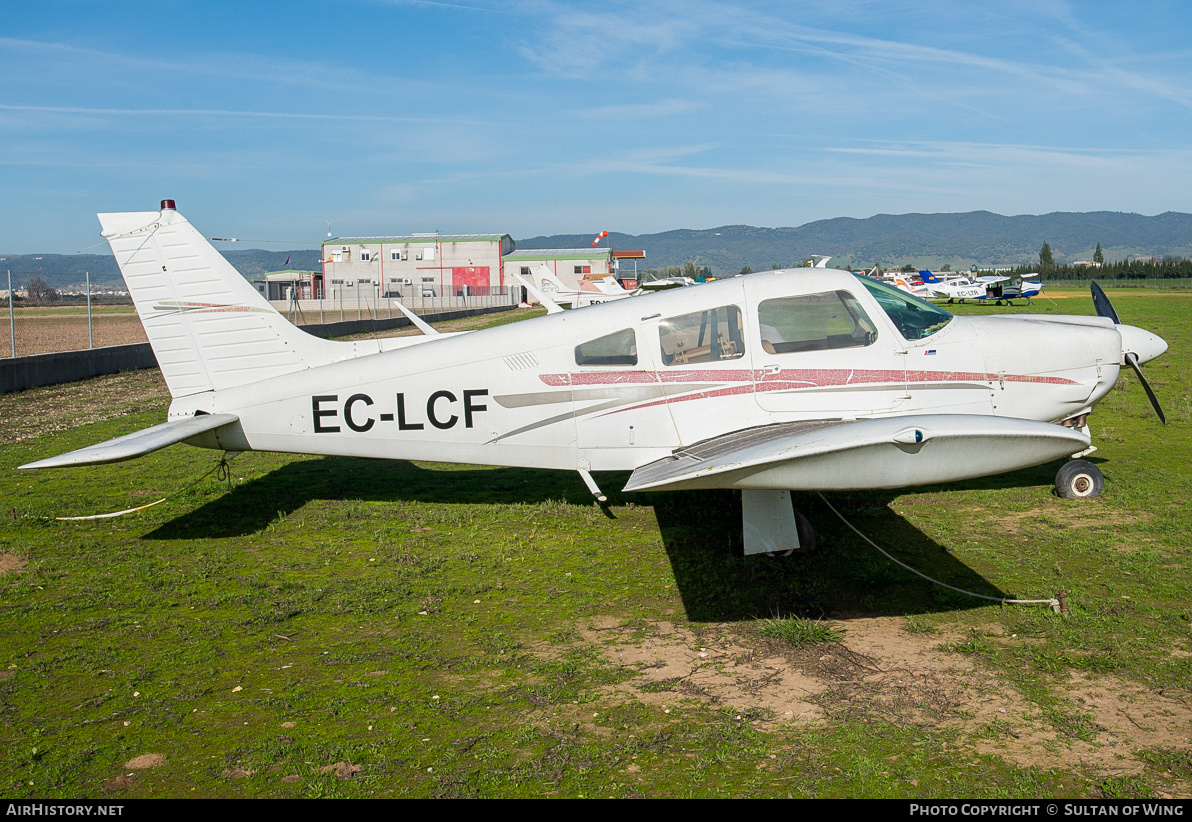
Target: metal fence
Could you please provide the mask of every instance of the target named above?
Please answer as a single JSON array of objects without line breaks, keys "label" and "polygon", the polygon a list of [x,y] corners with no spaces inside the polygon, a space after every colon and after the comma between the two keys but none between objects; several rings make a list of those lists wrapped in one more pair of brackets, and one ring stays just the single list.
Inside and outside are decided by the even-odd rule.
[{"label": "metal fence", "polygon": [[[284,300],[271,301],[271,305],[295,325],[304,326],[358,320],[384,320],[404,317],[397,304],[402,303],[418,315],[432,315],[471,310],[516,307],[523,298],[521,287],[461,289],[458,295],[425,294],[415,291],[404,298],[379,296],[375,292],[353,289],[322,299]],[[54,352],[89,349],[134,342],[145,338],[139,333],[130,336],[126,328],[122,333],[114,324],[122,321],[134,323],[139,328],[134,309],[129,304],[127,312],[92,314],[89,291],[85,316],[81,305],[75,313],[67,306],[41,306],[36,309],[57,308],[62,313],[54,312],[55,332],[49,340],[34,327],[49,322],[36,322],[38,316],[23,311],[17,318],[10,286],[6,302],[9,329],[0,338],[0,359]]]},{"label": "metal fence", "polygon": [[[8,332],[0,343],[0,357],[13,358],[18,356],[17,345],[18,341],[16,307],[14,303],[14,294],[11,271],[7,271],[7,288],[6,301],[8,317]],[[85,311],[85,325],[87,342],[86,349],[93,349],[97,348],[92,307],[92,292],[89,272],[86,272]],[[31,308],[38,309],[59,310],[63,313],[53,315],[53,319],[65,319],[67,325],[77,326],[78,331],[83,329],[81,312],[77,323],[70,322],[75,319],[70,313],[73,304],[69,307],[52,304],[35,303]],[[74,345],[64,350],[78,350],[82,345]],[[83,306],[79,306],[80,312]]]},{"label": "metal fence", "polygon": [[477,293],[464,288],[459,295],[427,294],[417,291],[404,298],[386,297],[360,289],[346,289],[324,299],[298,299],[271,301],[272,305],[290,321],[296,325],[305,325],[371,319],[388,319],[404,316],[397,305],[401,304],[419,315],[519,305],[523,296],[519,287],[476,289],[485,293]]}]

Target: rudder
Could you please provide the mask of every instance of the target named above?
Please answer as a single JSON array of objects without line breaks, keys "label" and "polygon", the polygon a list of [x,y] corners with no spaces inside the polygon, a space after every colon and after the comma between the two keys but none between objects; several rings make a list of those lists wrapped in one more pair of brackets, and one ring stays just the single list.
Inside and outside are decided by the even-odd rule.
[{"label": "rudder", "polygon": [[240,385],[310,368],[333,359],[325,342],[294,327],[262,297],[192,225],[172,207],[172,201],[163,201],[162,211],[99,214],[103,235],[109,242],[173,398]]}]

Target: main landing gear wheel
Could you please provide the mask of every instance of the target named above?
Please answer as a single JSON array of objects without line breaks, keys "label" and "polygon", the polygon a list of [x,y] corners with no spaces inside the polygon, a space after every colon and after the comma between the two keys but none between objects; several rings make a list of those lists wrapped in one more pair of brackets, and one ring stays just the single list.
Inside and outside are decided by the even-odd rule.
[{"label": "main landing gear wheel", "polygon": [[794,514],[800,548],[785,551],[769,552],[765,556],[776,557],[788,557],[796,553],[801,554],[809,554],[816,550],[816,537],[813,527],[807,518],[796,510]]},{"label": "main landing gear wheel", "polygon": [[1055,486],[1058,496],[1065,499],[1089,499],[1099,497],[1103,491],[1104,479],[1102,472],[1092,463],[1084,460],[1071,460],[1058,471],[1055,480]]}]

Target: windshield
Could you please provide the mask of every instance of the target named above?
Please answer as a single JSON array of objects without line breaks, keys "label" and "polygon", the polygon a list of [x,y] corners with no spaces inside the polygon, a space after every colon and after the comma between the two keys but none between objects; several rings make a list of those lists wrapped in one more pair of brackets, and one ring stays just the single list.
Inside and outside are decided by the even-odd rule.
[{"label": "windshield", "polygon": [[926,338],[945,327],[952,320],[952,314],[922,299],[887,284],[863,275],[856,275],[858,279],[874,297],[905,339],[909,341]]}]

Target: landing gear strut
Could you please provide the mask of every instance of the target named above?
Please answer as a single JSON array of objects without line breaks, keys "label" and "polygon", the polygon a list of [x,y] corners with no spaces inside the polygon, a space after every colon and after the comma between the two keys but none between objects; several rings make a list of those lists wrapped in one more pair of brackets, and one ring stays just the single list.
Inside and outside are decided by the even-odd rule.
[{"label": "landing gear strut", "polygon": [[797,553],[808,553],[814,550],[816,545],[815,532],[806,517],[794,510],[790,492],[783,490],[742,490],[742,515],[743,551],[746,556],[761,554],[784,557]]}]

